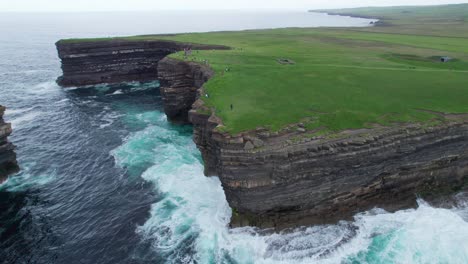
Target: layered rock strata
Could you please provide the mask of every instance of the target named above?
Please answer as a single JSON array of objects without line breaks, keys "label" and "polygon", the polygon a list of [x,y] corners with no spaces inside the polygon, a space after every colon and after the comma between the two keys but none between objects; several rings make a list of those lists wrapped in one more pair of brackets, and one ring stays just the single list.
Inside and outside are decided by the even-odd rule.
[{"label": "layered rock strata", "polygon": [[4,123],[3,116],[6,108],[0,105],[0,182],[2,182],[7,176],[16,172],[19,170],[16,159],[16,155],[14,151],[14,145],[8,141],[8,137],[12,132],[11,123]]},{"label": "layered rock strata", "polygon": [[172,121],[180,123],[188,123],[188,113],[191,109],[194,102],[197,97],[198,90],[202,87],[202,85],[215,75],[208,65],[201,65],[194,62],[187,62],[169,58],[165,58],[159,62],[157,72],[158,70],[158,79],[161,85],[160,88],[161,95],[163,99],[165,112],[169,119]]},{"label": "layered rock strata", "polygon": [[[205,165],[205,174],[219,176],[228,201],[233,210],[232,226],[254,225],[264,227],[282,228],[307,224],[326,223],[349,218],[356,213],[375,207],[383,208],[391,211],[415,206],[417,194],[430,200],[466,188],[468,180],[468,118],[464,116],[444,116],[445,122],[432,126],[414,124],[346,131],[330,136],[316,136],[313,131],[307,131],[302,124],[291,125],[279,132],[272,132],[261,128],[236,135],[221,132],[222,122],[211,109],[205,106],[201,97],[206,96],[202,85],[215,74],[208,66],[166,58],[158,59],[157,67],[153,69],[161,83],[161,90],[166,112],[171,120],[178,122],[188,121],[194,125],[194,140],[201,152]],[[100,72],[95,72],[95,81],[99,80]],[[107,64],[103,60],[99,65]]]},{"label": "layered rock strata", "polygon": [[63,75],[56,82],[63,87],[92,85],[106,83],[117,83],[135,81],[152,81],[157,79],[157,74],[158,62],[169,54],[186,49],[189,50],[228,49],[227,47],[216,45],[205,45],[159,40],[138,40],[111,39],[107,40],[88,41],[84,40],[72,41],[63,40],[56,43],[57,50],[62,63]]},{"label": "layered rock strata", "polygon": [[[429,200],[464,189],[468,181],[468,118],[462,115],[447,117],[447,121],[435,127],[414,124],[347,131],[327,137],[314,137],[313,132],[307,132],[301,124],[291,126],[279,132],[273,133],[261,128],[236,135],[221,132],[222,122],[201,100],[197,100],[189,112],[189,120],[194,126],[194,140],[201,152],[205,163],[205,174],[209,176],[215,175],[220,177],[228,201],[233,211],[232,226],[250,225],[281,228],[306,224],[327,223],[349,218],[359,212],[377,207],[392,211],[415,206],[417,194]],[[191,94],[214,74],[206,67],[190,63],[169,59],[160,65],[159,73],[167,72],[160,77],[165,80],[161,89],[174,89],[176,95],[185,91]],[[184,109],[188,109],[187,104],[193,97],[185,101],[166,98],[171,102],[185,102]],[[198,92],[198,99],[206,94],[202,87]]]},{"label": "layered rock strata", "polygon": [[195,124],[194,139],[202,153],[207,175],[219,175],[229,203],[234,210],[232,226],[253,225],[257,226],[281,228],[300,225],[329,223],[350,218],[357,213],[376,207],[392,211],[415,206],[417,195],[430,200],[459,191],[467,187],[468,179],[468,122],[459,120],[449,122],[439,126],[427,128],[423,126],[413,125],[389,128],[379,128],[341,133],[332,137],[311,137],[304,132],[298,132],[296,128],[291,128],[278,133],[271,133],[266,130],[260,129],[235,136],[217,132],[219,119],[213,116],[200,114],[193,109],[190,113],[190,120]]}]

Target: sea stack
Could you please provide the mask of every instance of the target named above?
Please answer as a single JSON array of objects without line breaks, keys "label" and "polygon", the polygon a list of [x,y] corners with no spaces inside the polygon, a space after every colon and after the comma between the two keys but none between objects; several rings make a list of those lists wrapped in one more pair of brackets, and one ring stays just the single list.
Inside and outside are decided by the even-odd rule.
[{"label": "sea stack", "polygon": [[92,41],[80,41],[76,42],[63,40],[57,42],[56,45],[62,64],[63,76],[58,78],[57,83],[64,87],[82,86],[106,83],[117,83],[137,81],[141,82],[157,80],[158,62],[168,55],[179,51],[188,50],[210,50],[229,49],[228,47],[220,45],[206,45],[160,40],[134,40],[108,39],[110,40]]},{"label": "sea stack", "polygon": [[9,142],[7,137],[12,133],[12,128],[10,123],[4,123],[3,117],[6,107],[0,105],[0,182],[4,181],[8,175],[10,175],[19,171],[19,168],[16,159],[16,155],[14,151],[15,147],[12,143]]}]

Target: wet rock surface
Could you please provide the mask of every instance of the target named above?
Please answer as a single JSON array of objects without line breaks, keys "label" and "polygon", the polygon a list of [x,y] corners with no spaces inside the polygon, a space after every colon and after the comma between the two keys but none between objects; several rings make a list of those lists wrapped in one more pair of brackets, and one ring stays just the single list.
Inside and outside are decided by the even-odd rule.
[{"label": "wet rock surface", "polygon": [[3,116],[6,109],[4,106],[0,105],[0,182],[4,181],[8,175],[10,175],[19,171],[19,167],[18,167],[16,159],[16,155],[14,151],[15,148],[13,144],[8,141],[8,137],[12,132],[11,124],[4,121]]}]

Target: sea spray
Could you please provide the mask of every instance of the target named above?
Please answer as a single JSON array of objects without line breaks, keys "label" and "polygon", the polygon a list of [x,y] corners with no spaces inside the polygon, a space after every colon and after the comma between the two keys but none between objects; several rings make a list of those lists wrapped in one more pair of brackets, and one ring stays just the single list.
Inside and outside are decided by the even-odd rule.
[{"label": "sea spray", "polygon": [[467,207],[448,209],[433,208],[420,199],[418,208],[391,213],[376,209],[356,215],[354,221],[348,222],[343,221],[335,225],[326,225],[305,227],[280,233],[248,227],[233,229],[228,228],[231,212],[226,200],[220,181],[217,177],[205,177],[199,153],[191,139],[191,128],[170,125],[162,113],[154,111],[132,114],[125,117],[126,122],[142,129],[133,133],[126,139],[124,144],[112,152],[119,166],[127,168],[131,173],[140,175],[146,180],[152,182],[160,195],[158,201],[152,205],[150,218],[136,229],[143,239],[151,241],[155,251],[168,263],[379,263],[468,263],[468,223],[461,217],[467,213]]},{"label": "sea spray", "polygon": [[[138,229],[141,236],[135,233],[137,226],[143,227],[148,219],[151,204],[156,205],[165,195],[156,193],[149,182],[143,181],[140,175],[157,163],[153,162],[163,150],[152,144],[154,133],[164,132],[168,141],[181,141],[183,145],[196,152],[195,146],[191,142],[191,127],[170,127],[161,113],[150,111],[162,107],[158,92],[152,85],[135,84],[63,89],[54,82],[62,73],[54,42],[63,38],[90,37],[111,36],[162,33],[155,31],[154,25],[168,20],[164,12],[156,15],[149,14],[142,20],[140,14],[95,14],[93,19],[84,21],[81,14],[2,15],[2,37],[0,53],[0,77],[1,103],[8,107],[5,120],[9,122],[14,121],[14,132],[10,139],[17,147],[17,156],[22,170],[19,174],[11,176],[0,188],[1,201],[0,210],[0,263],[152,263],[175,262],[169,258],[161,258],[140,237],[152,237]],[[207,247],[202,246],[204,230],[198,229],[186,244],[182,244],[173,252],[174,256],[186,256],[190,259],[200,259],[204,256],[222,256],[217,259],[255,260],[250,250],[237,250],[236,254],[219,252],[234,252],[224,243],[207,243]],[[148,139],[139,150],[147,149],[147,157],[146,162],[136,163],[137,159],[130,158],[114,169],[114,159],[108,153],[133,137],[153,125],[155,130],[146,130]],[[238,30],[246,25],[239,26],[238,19],[225,19],[226,14],[213,13],[208,16],[203,12],[198,14],[183,12],[175,15],[200,22],[192,28],[205,31],[216,25],[220,31],[229,28]],[[327,25],[340,18],[331,18],[321,22],[322,18],[310,20],[315,15],[302,12],[302,22],[310,26],[316,24]],[[282,20],[273,20],[286,26],[297,19],[299,13],[281,14]],[[250,241],[255,237],[261,242],[263,238],[253,232],[239,231],[239,235]],[[214,190],[222,190],[219,181],[215,178],[207,178]],[[138,27],[130,26],[122,16],[142,21]],[[353,19],[341,19],[341,25],[357,25],[361,23]],[[277,18],[277,14],[263,14],[266,26],[271,28],[270,17]],[[187,24],[178,28],[164,29],[170,33],[176,31],[187,32]],[[197,153],[191,164],[201,169],[200,157]],[[128,177],[128,171],[136,166],[134,176]],[[233,14],[230,18],[239,18],[249,14]],[[131,121],[138,116],[149,121]],[[235,242],[242,245],[244,239],[238,238]],[[95,23],[104,19],[113,23]],[[258,19],[258,12],[249,15]],[[213,23],[223,17],[223,23]],[[206,179],[198,169],[200,179]],[[225,204],[224,195],[218,200]],[[167,130],[156,130],[159,125]],[[173,210],[162,210],[170,215]],[[118,114],[128,114],[123,118]],[[228,231],[223,225],[223,233]],[[203,196],[195,198],[203,200]]]},{"label": "sea spray", "polygon": [[366,242],[367,247],[363,249],[356,255],[350,258],[350,262],[369,263],[468,263],[468,223],[458,214],[468,210],[464,208],[444,209],[432,207],[420,199],[418,209],[399,211],[395,213],[365,214],[356,216],[356,223],[359,227],[359,232],[355,241],[361,240]]},{"label": "sea spray", "polygon": [[17,192],[23,192],[47,184],[56,178],[56,169],[52,168],[40,174],[36,174],[31,171],[35,170],[36,163],[34,162],[22,165],[22,170],[18,173],[7,178],[4,182],[0,184],[0,191]]}]

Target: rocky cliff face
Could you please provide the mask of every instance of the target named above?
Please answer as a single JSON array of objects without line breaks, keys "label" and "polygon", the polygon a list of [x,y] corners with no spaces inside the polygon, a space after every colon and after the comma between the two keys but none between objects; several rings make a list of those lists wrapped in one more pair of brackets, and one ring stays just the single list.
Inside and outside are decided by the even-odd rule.
[{"label": "rocky cliff face", "polygon": [[232,226],[251,225],[280,228],[300,225],[328,223],[349,218],[359,212],[377,207],[392,211],[415,206],[417,194],[429,201],[467,188],[468,178],[468,121],[454,120],[439,126],[427,128],[422,126],[412,125],[389,128],[378,128],[344,132],[331,138],[319,137],[310,137],[293,126],[279,133],[273,133],[260,129],[236,136],[215,132],[219,121],[216,117],[200,114],[193,110],[190,113],[190,119],[195,125],[194,139],[203,154],[207,175],[219,175],[229,203],[234,210]]},{"label": "rocky cliff face", "polygon": [[157,72],[158,70],[158,79],[161,84],[160,89],[164,104],[165,113],[171,121],[181,123],[188,123],[188,113],[196,99],[198,91],[206,81],[207,81],[215,74],[208,66],[199,64],[192,62],[187,62],[169,58],[165,58],[159,62]]},{"label": "rocky cliff face", "polygon": [[415,206],[416,194],[429,200],[467,188],[468,179],[468,115],[444,116],[447,121],[436,126],[404,125],[341,132],[332,136],[317,136],[305,130],[301,124],[292,125],[279,132],[273,133],[261,128],[234,136],[221,132],[222,121],[199,99],[204,95],[203,84],[215,74],[208,66],[162,57],[180,48],[163,48],[168,43],[152,44],[151,49],[141,48],[149,43],[125,43],[112,41],[106,44],[74,44],[82,47],[59,47],[64,69],[64,76],[59,83],[63,85],[76,85],[135,80],[139,81],[157,78],[161,81],[161,92],[169,119],[176,122],[191,122],[194,126],[194,140],[201,152],[205,163],[205,175],[216,175],[220,177],[228,201],[233,210],[232,226],[252,225],[281,228],[309,224],[326,223],[348,218],[358,212],[375,207],[394,210]]},{"label": "rocky cliff face", "polygon": [[138,40],[110,39],[109,40],[89,41],[60,41],[56,43],[58,53],[62,63],[63,76],[57,80],[58,84],[64,87],[92,85],[104,83],[116,83],[134,81],[138,81],[142,82],[156,80],[157,74],[158,62],[169,54],[186,49],[202,50],[209,49],[228,49],[224,46],[214,45],[203,45],[171,41],[155,40]]},{"label": "rocky cliff face", "polygon": [[3,117],[6,108],[0,105],[0,182],[2,182],[7,176],[16,172],[19,170],[16,160],[16,155],[14,151],[14,145],[7,140],[7,138],[12,132],[11,124],[4,122]]},{"label": "rocky cliff face", "polygon": [[[439,125],[429,126],[413,124],[347,131],[327,137],[314,135],[304,129],[301,124],[292,125],[279,132],[273,133],[261,128],[233,136],[227,133],[218,132],[223,122],[206,107],[201,100],[197,100],[189,112],[189,120],[194,126],[194,140],[201,152],[205,163],[205,174],[209,176],[216,175],[220,177],[228,201],[233,211],[232,226],[256,225],[254,226],[282,228],[301,225],[328,223],[350,218],[357,213],[376,207],[392,211],[415,206],[417,195],[430,201],[453,193],[468,187],[468,115],[444,115],[447,121]],[[198,92],[198,99],[204,94],[202,87]],[[186,90],[193,90],[192,86],[187,86]],[[208,73],[204,76],[212,76]]]}]

